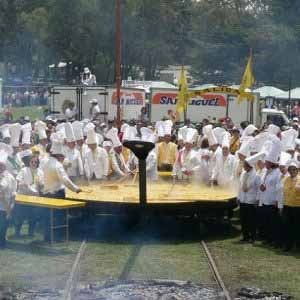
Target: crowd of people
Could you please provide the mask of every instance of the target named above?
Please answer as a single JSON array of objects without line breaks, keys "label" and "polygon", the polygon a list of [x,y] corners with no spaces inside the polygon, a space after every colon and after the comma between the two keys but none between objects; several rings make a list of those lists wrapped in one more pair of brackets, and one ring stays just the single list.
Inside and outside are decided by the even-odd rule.
[{"label": "crowd of people", "polygon": [[43,223],[45,242],[50,240],[49,219],[43,209],[30,209],[15,205],[14,194],[38,195],[50,198],[65,198],[65,188],[69,189],[77,193],[81,193],[81,188],[77,185],[78,179],[102,182],[129,178],[138,172],[138,161],[134,154],[121,143],[127,140],[141,140],[155,143],[156,147],[150,152],[146,161],[148,180],[157,181],[159,177],[159,171],[169,172],[174,179],[182,182],[191,181],[200,185],[220,186],[237,190],[242,231],[242,242],[255,242],[259,237],[265,242],[289,250],[300,242],[300,178],[298,174],[300,163],[299,119],[295,118],[290,127],[280,128],[273,124],[259,128],[244,121],[239,127],[234,127],[232,123],[212,124],[206,119],[195,128],[190,121],[181,126],[172,120],[166,118],[155,123],[131,120],[118,125],[113,121],[95,125],[94,121],[99,113],[96,100],[92,100],[91,119],[75,120],[77,116],[68,113],[65,119],[55,120],[51,117],[34,121],[24,118],[20,121],[3,122],[0,127],[0,247],[5,247],[7,227],[11,219],[14,226],[16,235],[20,235],[23,223],[27,221],[29,225],[29,235],[34,235],[35,227],[39,220]]}]

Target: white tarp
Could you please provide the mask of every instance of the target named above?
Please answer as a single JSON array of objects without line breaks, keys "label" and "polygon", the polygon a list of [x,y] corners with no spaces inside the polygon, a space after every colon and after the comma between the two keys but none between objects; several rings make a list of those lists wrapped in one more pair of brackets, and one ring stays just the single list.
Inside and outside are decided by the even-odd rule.
[{"label": "white tarp", "polygon": [[[300,100],[300,87],[298,87],[296,88],[291,90],[290,93],[291,99]],[[277,95],[276,97],[277,99],[281,99],[288,100],[289,98],[289,91],[282,93]]]},{"label": "white tarp", "polygon": [[261,98],[273,97],[273,98],[279,95],[280,94],[284,93],[285,91],[282,90],[272,86],[265,86],[258,88],[252,91],[255,93],[259,93]]}]

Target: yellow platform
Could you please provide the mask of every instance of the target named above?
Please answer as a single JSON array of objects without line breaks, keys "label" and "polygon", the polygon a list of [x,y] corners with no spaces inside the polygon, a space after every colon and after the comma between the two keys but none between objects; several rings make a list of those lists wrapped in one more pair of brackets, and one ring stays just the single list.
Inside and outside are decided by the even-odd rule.
[{"label": "yellow platform", "polygon": [[16,197],[16,203],[18,204],[31,206],[42,207],[53,209],[68,209],[80,207],[84,207],[86,203],[85,202],[75,201],[71,201],[62,199],[44,198],[46,197],[31,196],[19,194],[17,194]]},{"label": "yellow platform", "polygon": [[[148,184],[147,189],[147,204],[164,204],[189,203],[202,201],[203,202],[215,202],[219,203],[231,201],[237,197],[236,192],[216,187],[210,187],[191,184],[175,184],[165,182],[161,183],[153,184]],[[125,183],[120,184],[114,183],[101,183],[93,182],[88,185],[81,183],[81,185],[83,192],[78,194],[68,191],[66,196],[67,198],[85,201],[101,202],[124,203],[139,203],[139,192],[138,185],[127,184]]]}]

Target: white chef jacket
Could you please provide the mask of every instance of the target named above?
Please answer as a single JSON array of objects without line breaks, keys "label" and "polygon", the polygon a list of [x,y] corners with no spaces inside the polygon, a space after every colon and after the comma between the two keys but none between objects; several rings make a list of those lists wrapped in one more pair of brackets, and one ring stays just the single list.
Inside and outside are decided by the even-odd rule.
[{"label": "white chef jacket", "polygon": [[158,180],[158,168],[157,157],[157,153],[156,149],[153,149],[148,155],[147,159],[146,160],[146,166],[147,178],[151,180],[151,181],[155,181]]},{"label": "white chef jacket", "polygon": [[[68,175],[68,176],[75,177],[81,176],[84,175],[83,164],[80,152],[76,148],[74,149],[67,148],[65,154],[65,158],[64,165],[66,165],[66,171]],[[70,167],[69,165],[70,163]]]},{"label": "white chef jacket", "polygon": [[36,169],[34,173],[32,171],[29,167],[23,167],[19,172],[16,178],[16,179],[18,183],[18,193],[32,195],[37,194],[40,192],[38,190],[38,186],[42,186],[44,181],[43,176],[43,172],[40,168]]},{"label": "white chef jacket", "polygon": [[199,161],[199,165],[196,169],[196,177],[199,182],[200,180],[200,183],[204,183],[207,184],[209,183],[211,178],[212,172],[211,162],[210,159],[206,161],[206,160],[200,158]]},{"label": "white chef jacket", "polygon": [[174,176],[176,175],[178,179],[185,179],[189,177],[182,173],[185,171],[192,172],[196,171],[199,166],[199,161],[197,157],[197,153],[198,152],[193,149],[187,152],[184,147],[183,149],[178,152],[176,156],[176,160],[174,164],[173,169],[172,175]]},{"label": "white chef jacket", "polygon": [[212,180],[216,180],[220,186],[224,186],[231,185],[234,183],[234,173],[236,164],[236,160],[234,156],[230,154],[226,157],[223,156],[222,152],[218,152],[216,155],[216,160],[212,173]]},{"label": "white chef jacket", "polygon": [[106,150],[100,147],[97,147],[94,152],[90,149],[85,153],[84,160],[84,168],[86,176],[86,177],[90,179],[95,175],[96,179],[103,179],[107,177],[108,176],[109,168],[109,158],[107,153]]},{"label": "white chef jacket", "polygon": [[79,191],[79,187],[72,182],[68,176],[62,164],[55,158],[50,156],[48,160],[45,165],[44,165],[42,170],[44,174],[44,192],[47,193],[53,194],[65,188],[66,187],[71,190],[75,192]]},{"label": "white chef jacket", "polygon": [[[254,168],[251,168],[253,169],[248,172],[247,173],[244,169],[240,177],[239,184],[238,200],[239,198],[240,203],[253,204],[259,203],[258,202],[258,194],[261,181]],[[249,191],[245,192],[243,190],[243,186],[245,182],[248,190]]]},{"label": "white chef jacket", "polygon": [[7,207],[13,208],[14,204],[14,198],[16,193],[17,187],[16,181],[14,177],[7,171],[4,171],[0,176],[0,211],[7,211]]},{"label": "white chef jacket", "polygon": [[260,204],[263,205],[274,205],[282,203],[283,192],[283,188],[281,178],[281,174],[280,170],[278,168],[274,169],[267,170],[263,177],[262,176],[261,184],[263,184],[267,187],[265,191],[260,191]]}]

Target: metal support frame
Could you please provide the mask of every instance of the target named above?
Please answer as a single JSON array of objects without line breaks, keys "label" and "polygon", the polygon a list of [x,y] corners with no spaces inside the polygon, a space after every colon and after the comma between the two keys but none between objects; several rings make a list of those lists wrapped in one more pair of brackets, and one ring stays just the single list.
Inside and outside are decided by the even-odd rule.
[{"label": "metal support frame", "polygon": [[50,210],[50,241],[51,245],[55,242],[54,235],[54,233],[56,229],[65,228],[65,242],[69,242],[69,209],[64,209],[65,213],[66,213],[65,218],[65,224],[59,225],[55,225],[54,210],[52,207]]}]

